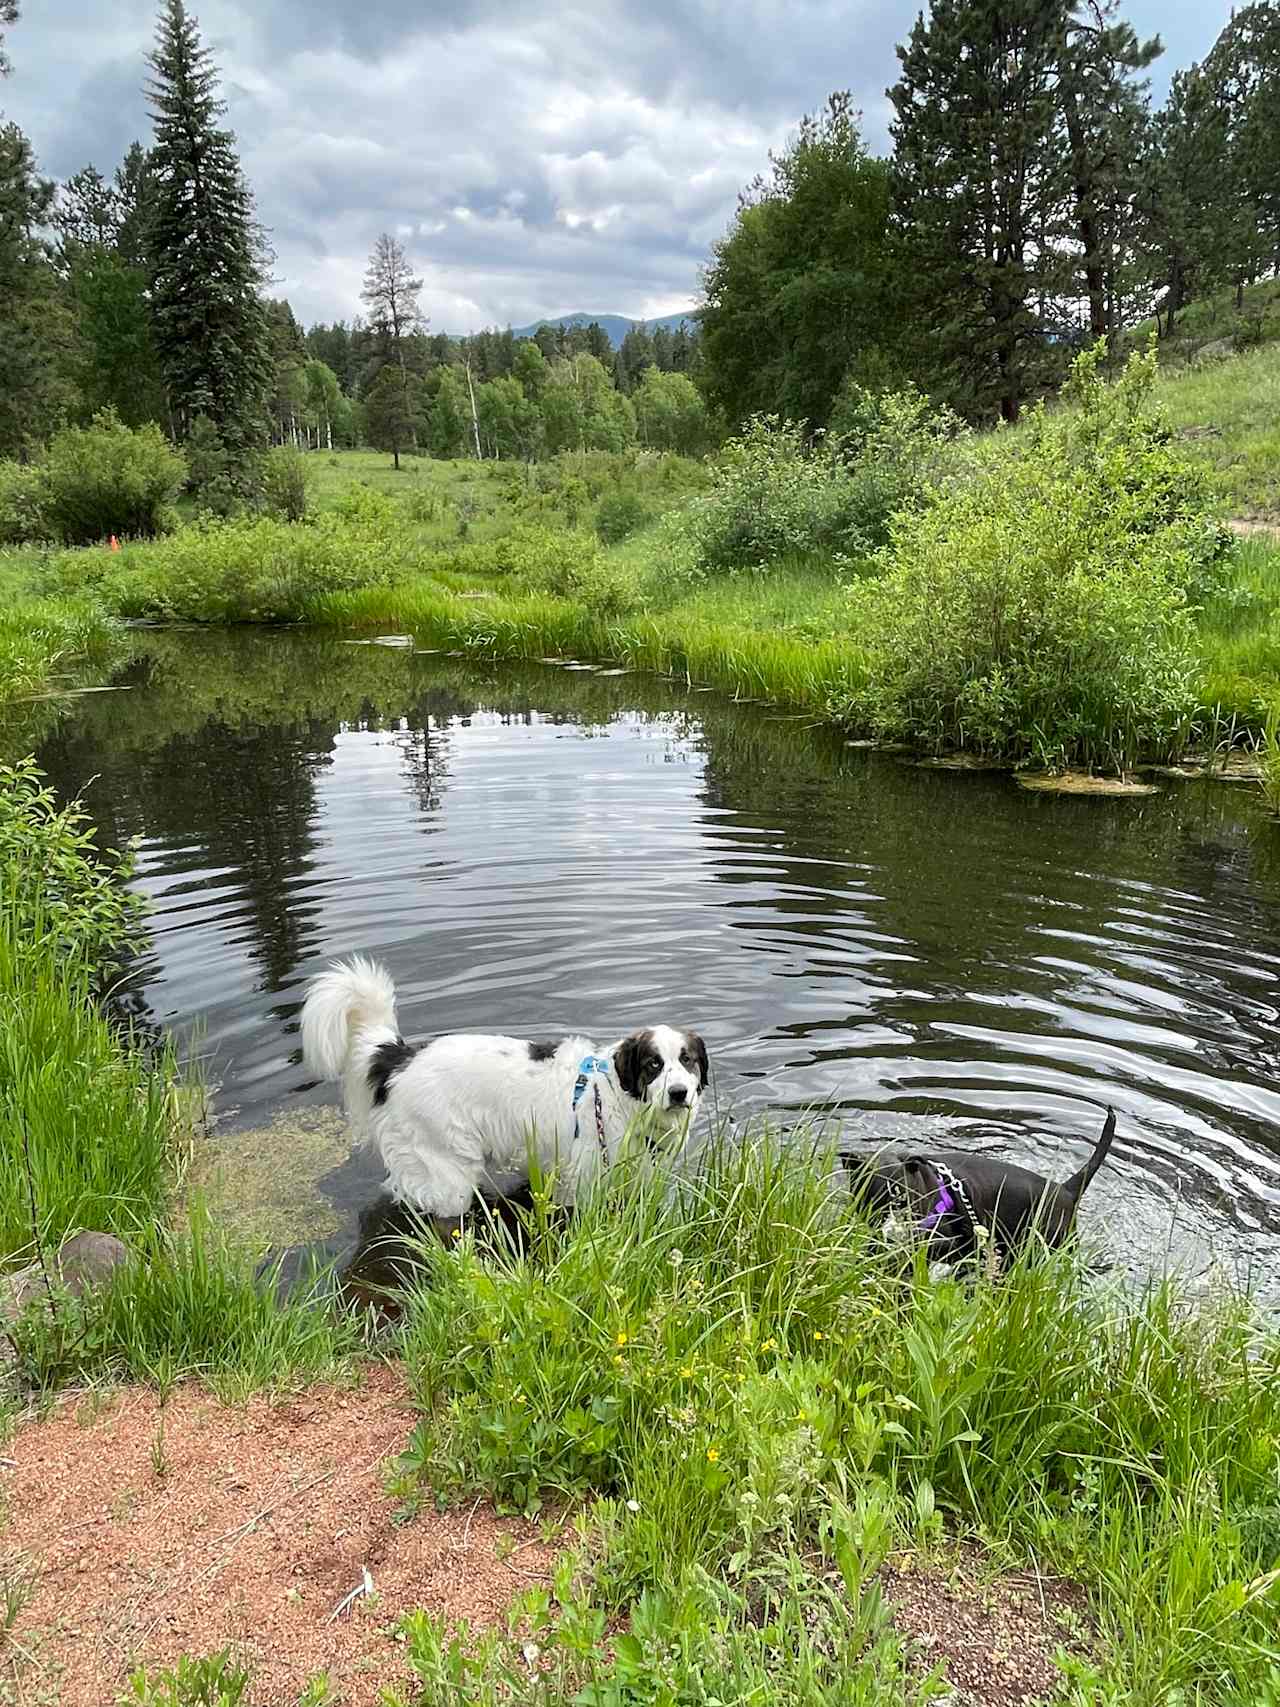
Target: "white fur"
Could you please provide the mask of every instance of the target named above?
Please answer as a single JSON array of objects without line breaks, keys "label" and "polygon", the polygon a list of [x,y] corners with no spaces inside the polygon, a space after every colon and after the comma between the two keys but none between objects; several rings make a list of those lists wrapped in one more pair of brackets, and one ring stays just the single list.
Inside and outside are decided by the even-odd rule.
[{"label": "white fur", "polygon": [[[569,1204],[619,1152],[633,1124],[640,1124],[654,1142],[682,1141],[696,1114],[702,1088],[699,1072],[682,1062],[688,1035],[667,1027],[652,1027],[652,1042],[662,1066],[637,1099],[621,1089],[614,1058],[624,1039],[600,1052],[583,1037],[565,1038],[547,1060],[533,1061],[525,1041],[501,1035],[448,1034],[429,1042],[388,1078],[385,1102],[377,1105],[368,1073],[379,1045],[399,1043],[393,983],[383,967],[358,956],[332,966],[312,982],[302,1010],[303,1058],[309,1069],[325,1079],[341,1079],[354,1137],[373,1142],[382,1157],[393,1194],[421,1211],[448,1220],[466,1211],[477,1189],[505,1193],[528,1181],[531,1156],[546,1175],[554,1173],[556,1199]],[[578,1102],[575,1141],[573,1092],[583,1058],[598,1055],[608,1061],[608,1071],[592,1075]],[[594,1094],[599,1088],[604,1136],[604,1156],[597,1133]],[[688,1101],[673,1107],[669,1095],[681,1086]]]}]

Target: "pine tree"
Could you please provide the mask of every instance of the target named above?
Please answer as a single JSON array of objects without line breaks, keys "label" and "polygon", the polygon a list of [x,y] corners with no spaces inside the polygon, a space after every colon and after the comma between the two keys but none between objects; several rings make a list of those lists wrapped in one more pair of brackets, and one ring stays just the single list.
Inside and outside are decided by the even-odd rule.
[{"label": "pine tree", "polygon": [[[0,25],[10,26],[18,21],[18,5],[17,0],[0,0]],[[4,35],[0,32],[0,76],[7,75],[12,67],[4,49]]]},{"label": "pine tree", "polygon": [[150,160],[141,143],[135,140],[130,146],[123,161],[114,174],[114,188],[118,203],[119,221],[116,237],[116,248],[121,260],[126,266],[146,272],[148,264],[147,232],[151,217],[153,184]]},{"label": "pine tree", "polygon": [[1116,0],[1085,0],[1065,21],[1058,53],[1058,97],[1067,140],[1064,161],[1069,209],[1067,228],[1079,251],[1080,284],[1087,302],[1090,340],[1104,337],[1114,344],[1122,327],[1134,285],[1132,233],[1143,183],[1142,170],[1149,119],[1145,84],[1135,80],[1163,50],[1158,37],[1141,43],[1130,25],[1116,16]]},{"label": "pine tree", "polygon": [[171,420],[178,439],[185,439],[198,417],[211,421],[237,469],[244,465],[266,437],[266,401],[272,377],[268,329],[260,292],[264,281],[265,243],[235,151],[233,134],[217,125],[227,106],[217,95],[218,75],[183,0],[162,0],[147,92],[155,126],[155,141],[150,157],[151,203],[147,241],[153,336],[165,383]]},{"label": "pine tree", "polygon": [[1171,336],[1179,313],[1191,300],[1224,282],[1225,228],[1231,214],[1223,198],[1229,184],[1230,130],[1227,113],[1199,65],[1174,74],[1166,103],[1153,122],[1145,212],[1145,240],[1152,283],[1163,292],[1156,304],[1157,318],[1162,314],[1161,332]]},{"label": "pine tree", "polygon": [[408,435],[399,439],[393,448],[395,467],[399,468],[399,443],[411,442],[417,450],[415,416],[410,399],[410,369],[408,357],[409,339],[425,325],[418,299],[424,281],[414,277],[404,246],[385,232],[378,237],[371,256],[361,295],[370,310],[369,329],[378,353],[372,382],[380,381],[382,367],[391,363],[397,371],[403,403],[395,418],[408,425]]},{"label": "pine tree", "polygon": [[902,75],[892,90],[896,214],[902,242],[901,274],[914,288],[913,316],[925,329],[925,362],[946,379],[951,401],[970,416],[1016,418],[1024,402],[1048,381],[1055,366],[1042,315],[1064,292],[1059,196],[1063,145],[1056,96],[1056,76],[1067,17],[1066,0],[935,0],[927,22],[920,16],[906,45],[898,48]]},{"label": "pine tree", "polygon": [[53,204],[54,185],[39,177],[28,140],[16,125],[0,123],[0,458],[34,448],[51,432],[60,415],[76,401],[72,377],[73,329],[42,232],[47,225]]}]

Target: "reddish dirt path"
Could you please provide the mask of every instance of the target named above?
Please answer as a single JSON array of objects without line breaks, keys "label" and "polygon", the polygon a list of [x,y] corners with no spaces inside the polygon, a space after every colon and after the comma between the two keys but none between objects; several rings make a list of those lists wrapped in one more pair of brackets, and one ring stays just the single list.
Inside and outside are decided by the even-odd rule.
[{"label": "reddish dirt path", "polygon": [[[31,1572],[35,1584],[7,1642],[0,1636],[0,1699],[65,1707],[108,1707],[138,1662],[152,1666],[229,1647],[250,1673],[253,1707],[292,1707],[310,1675],[327,1668],[341,1707],[375,1707],[381,1686],[400,1683],[408,1673],[394,1627],[400,1614],[416,1607],[483,1625],[501,1621],[514,1594],[547,1578],[557,1553],[530,1524],[499,1519],[484,1505],[441,1514],[428,1510],[397,1526],[381,1467],[404,1446],[414,1417],[402,1375],[380,1366],[369,1371],[359,1389],[312,1388],[290,1399],[227,1407],[197,1388],[178,1389],[161,1411],[154,1393],[129,1388],[99,1404],[80,1398],[20,1427],[0,1463],[0,1580]],[[367,1568],[376,1593],[331,1621],[333,1610],[361,1581]]]}]

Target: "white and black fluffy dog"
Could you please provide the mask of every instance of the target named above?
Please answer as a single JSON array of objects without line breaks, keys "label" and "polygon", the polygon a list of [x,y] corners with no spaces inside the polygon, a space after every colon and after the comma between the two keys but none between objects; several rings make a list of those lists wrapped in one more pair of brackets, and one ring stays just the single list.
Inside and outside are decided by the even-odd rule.
[{"label": "white and black fluffy dog", "polygon": [[370,1140],[381,1154],[393,1196],[440,1220],[457,1221],[478,1194],[501,1197],[528,1183],[531,1155],[545,1174],[555,1173],[555,1198],[567,1206],[618,1153],[631,1126],[638,1125],[655,1147],[678,1148],[692,1123],[708,1078],[707,1048],[696,1033],[659,1026],[635,1032],[599,1054],[587,1039],[573,1035],[556,1042],[528,1042],[502,1035],[445,1034],[417,1048],[405,1042],[397,1028],[394,985],[385,968],[359,956],[334,965],[311,983],[301,1015],[304,1062],[317,1076],[343,1082],[344,1104],[357,1140]]}]

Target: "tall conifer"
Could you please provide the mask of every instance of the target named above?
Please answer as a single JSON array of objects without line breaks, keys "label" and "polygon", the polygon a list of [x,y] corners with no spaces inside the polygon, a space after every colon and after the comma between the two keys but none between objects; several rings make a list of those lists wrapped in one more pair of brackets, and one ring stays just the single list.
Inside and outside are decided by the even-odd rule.
[{"label": "tall conifer", "polygon": [[147,246],[154,337],[175,432],[183,440],[201,415],[212,423],[235,464],[265,441],[266,400],[272,377],[268,332],[261,290],[264,280],[264,240],[235,150],[234,136],[216,123],[227,107],[217,94],[218,73],[183,0],[162,0],[147,92],[155,126],[155,141],[150,156]]}]

